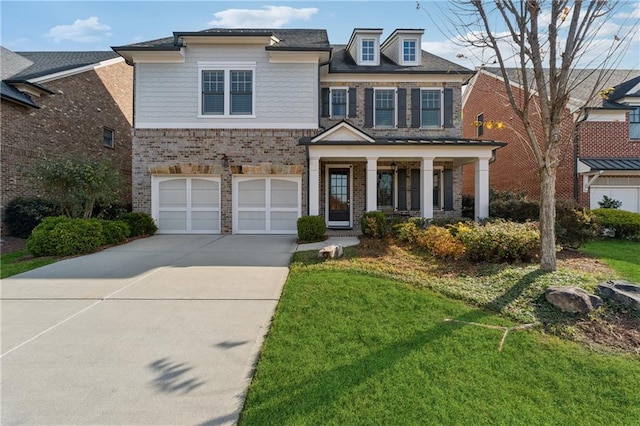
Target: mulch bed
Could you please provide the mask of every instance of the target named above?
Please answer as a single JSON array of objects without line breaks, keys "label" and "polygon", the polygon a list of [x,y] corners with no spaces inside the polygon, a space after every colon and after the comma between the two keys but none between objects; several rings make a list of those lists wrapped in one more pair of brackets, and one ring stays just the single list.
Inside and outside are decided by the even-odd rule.
[{"label": "mulch bed", "polygon": [[24,249],[26,248],[26,239],[19,238],[8,236],[3,236],[1,240],[0,251],[3,255],[4,254]]}]

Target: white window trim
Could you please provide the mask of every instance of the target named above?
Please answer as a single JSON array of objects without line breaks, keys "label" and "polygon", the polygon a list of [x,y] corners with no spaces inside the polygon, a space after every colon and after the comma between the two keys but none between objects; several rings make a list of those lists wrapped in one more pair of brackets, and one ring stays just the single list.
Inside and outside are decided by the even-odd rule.
[{"label": "white window trim", "polygon": [[[401,65],[420,65],[421,59],[421,48],[419,45],[419,39],[412,37],[407,37],[405,38],[401,38],[400,49],[400,59]],[[415,59],[412,61],[406,61],[404,57],[404,43],[412,41],[415,43]]]},{"label": "white window trim", "polygon": [[[256,112],[256,94],[257,90],[256,83],[256,70],[257,66],[256,62],[198,62],[198,118],[203,119],[254,119],[257,117]],[[224,83],[225,87],[224,98],[224,114],[220,115],[202,114],[202,75],[203,71],[224,71]],[[230,94],[231,88],[231,79],[230,75],[231,71],[252,71],[252,114],[243,115],[231,114],[231,98]]]},{"label": "white window trim", "polygon": [[333,111],[333,97],[332,99],[333,90],[344,90],[346,93],[345,117],[338,116],[336,117],[339,118],[345,118],[345,119],[349,117],[349,88],[347,87],[330,87],[329,90],[329,118],[334,118]]},{"label": "white window trim", "polygon": [[[422,87],[420,93],[420,129],[444,129],[444,88],[438,88],[436,87],[432,88],[426,87]],[[424,91],[440,91],[440,126],[425,126],[422,121],[422,97]]]},{"label": "white window trim", "polygon": [[[397,87],[374,87],[373,100],[373,127],[380,129],[396,129],[398,124],[398,92]],[[381,90],[389,91],[394,90],[394,122],[392,126],[385,126],[379,127],[376,123],[376,92]]]},{"label": "white window trim", "polygon": [[[377,38],[364,37],[359,40],[359,61],[360,65],[374,65],[378,64],[379,52],[379,47],[377,43]],[[363,45],[365,41],[371,41],[373,44],[373,60],[365,60],[363,57],[363,52],[364,48]]]}]

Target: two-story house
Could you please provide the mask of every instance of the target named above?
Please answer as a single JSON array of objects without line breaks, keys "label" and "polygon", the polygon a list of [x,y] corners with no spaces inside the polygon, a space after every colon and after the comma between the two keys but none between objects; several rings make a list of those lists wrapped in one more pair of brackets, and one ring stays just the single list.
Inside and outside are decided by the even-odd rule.
[{"label": "two-story house", "polygon": [[[597,208],[604,195],[622,201],[622,209],[640,213],[640,78],[638,70],[590,70],[586,69],[573,72],[571,97],[564,113],[564,122],[560,129],[562,153],[557,171],[556,198],[574,201],[585,207]],[[463,136],[491,140],[496,137],[508,143],[491,164],[490,184],[493,189],[524,192],[534,199],[538,198],[540,183],[537,164],[526,139],[524,127],[514,114],[508,101],[502,77],[497,69],[484,69],[477,72],[468,85],[463,98]],[[463,189],[466,194],[474,194],[474,171],[465,166]],[[518,70],[509,68],[510,82],[516,96],[521,96],[520,77]],[[541,117],[533,112],[529,118],[537,137],[542,137]],[[615,89],[603,100],[598,94],[604,95],[611,88]],[[493,123],[502,123],[499,128]]]},{"label": "two-story house", "polygon": [[73,156],[92,159],[111,158],[125,181],[121,202],[125,204],[131,203],[131,129],[133,118],[133,75],[131,67],[127,66],[122,58],[112,51],[60,52],[14,52],[0,47],[0,59],[2,63],[1,102],[1,138],[0,163],[2,172],[0,198],[2,209],[14,198],[40,195],[38,189],[28,177],[30,170],[40,162],[66,156]]},{"label": "two-story house", "polygon": [[330,45],[325,29],[211,29],[198,32],[175,32],[172,37],[113,48],[135,67],[135,116],[133,138],[133,187],[134,209],[151,213],[163,233],[296,233],[296,219],[304,214],[322,215],[330,228],[357,228],[363,212],[381,210],[387,213],[430,217],[461,214],[462,164],[475,163],[479,217],[488,215],[488,164],[500,142],[461,138],[461,87],[474,72],[421,50],[422,30],[398,29],[383,41],[381,29],[355,29],[347,45]]}]

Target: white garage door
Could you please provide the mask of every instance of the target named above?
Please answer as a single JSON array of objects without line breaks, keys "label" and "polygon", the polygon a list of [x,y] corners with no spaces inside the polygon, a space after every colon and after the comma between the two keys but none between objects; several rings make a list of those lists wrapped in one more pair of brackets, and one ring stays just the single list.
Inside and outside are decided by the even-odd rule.
[{"label": "white garage door", "polygon": [[301,177],[247,177],[233,176],[233,232],[239,234],[297,234],[297,229],[296,221],[300,217],[301,183]]},{"label": "white garage door", "polygon": [[598,202],[602,201],[604,195],[608,197],[622,202],[621,209],[633,212],[640,213],[640,188],[634,187],[601,187],[591,186],[590,204],[590,208],[595,209],[600,207]]},{"label": "white garage door", "polygon": [[215,234],[220,233],[220,178],[190,177],[153,177],[152,179],[152,198],[153,202],[152,215],[156,221],[159,233],[188,233]]}]

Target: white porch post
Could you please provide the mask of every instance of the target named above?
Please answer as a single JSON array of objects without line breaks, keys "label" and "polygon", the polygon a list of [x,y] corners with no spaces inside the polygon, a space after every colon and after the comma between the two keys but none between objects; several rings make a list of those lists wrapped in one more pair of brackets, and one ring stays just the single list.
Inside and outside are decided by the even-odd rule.
[{"label": "white porch post", "polygon": [[320,203],[319,194],[320,183],[319,162],[319,157],[310,157],[309,162],[309,186],[308,190],[309,194],[309,215],[319,215],[319,207]]},{"label": "white porch post", "polygon": [[378,157],[367,157],[367,163],[366,186],[366,211],[377,211],[377,163]]},{"label": "white porch post", "polygon": [[422,182],[420,195],[420,200],[422,208],[422,217],[427,218],[433,218],[433,163],[434,157],[422,157],[422,166],[421,170],[422,176]]},{"label": "white porch post", "polygon": [[478,158],[475,167],[475,220],[489,217],[489,158]]}]

